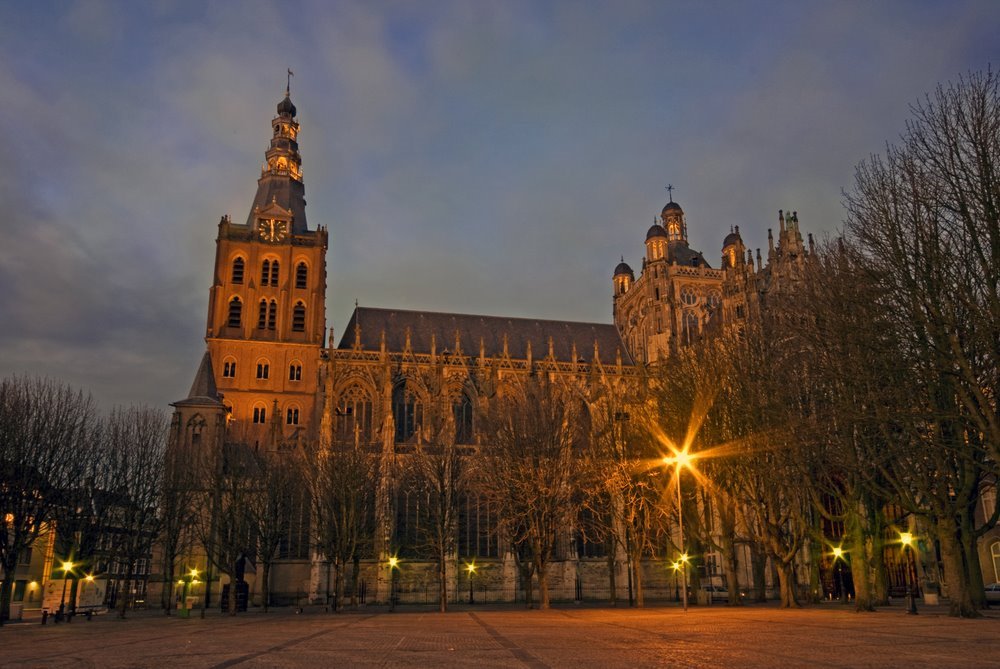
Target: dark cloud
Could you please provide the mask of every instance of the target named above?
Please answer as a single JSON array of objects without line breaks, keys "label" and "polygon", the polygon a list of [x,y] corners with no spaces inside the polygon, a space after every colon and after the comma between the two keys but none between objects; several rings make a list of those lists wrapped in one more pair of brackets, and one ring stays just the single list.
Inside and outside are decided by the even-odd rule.
[{"label": "dark cloud", "polygon": [[55,376],[91,389],[102,401],[164,404],[184,395],[200,355],[218,218],[246,216],[287,66],[297,72],[291,88],[300,114],[309,221],[330,228],[328,321],[340,330],[354,304],[602,321],[610,319],[610,272],[621,255],[638,268],[644,231],[665,202],[668,181],[687,212],[692,242],[715,264],[721,237],[736,223],[751,246],[763,246],[779,208],[798,209],[805,230],[832,231],[839,225],[841,188],[850,186],[854,164],[899,134],[912,101],[938,83],[998,60],[996,3],[795,3],[777,7],[738,3],[393,3],[80,3],[0,5],[0,200],[3,204],[0,248],[0,373],[27,371]]}]

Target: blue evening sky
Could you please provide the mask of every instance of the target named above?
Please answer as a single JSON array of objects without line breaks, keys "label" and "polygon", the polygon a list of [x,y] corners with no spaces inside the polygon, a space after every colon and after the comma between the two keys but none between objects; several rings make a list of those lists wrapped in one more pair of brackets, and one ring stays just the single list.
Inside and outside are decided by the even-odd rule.
[{"label": "blue evening sky", "polygon": [[286,67],[293,69],[292,98],[298,106],[309,225],[330,227],[327,324],[340,336],[355,299],[368,306],[611,322],[611,272],[621,256],[639,269],[645,231],[667,200],[666,183],[686,212],[691,242],[717,267],[723,235],[738,224],[749,247],[762,247],[780,209],[797,209],[803,231],[831,235],[842,221],[841,193],[851,186],[855,165],[899,136],[912,103],[941,83],[1000,62],[1000,2],[696,2],[612,1],[518,2],[475,0],[451,2],[122,2],[11,2],[0,4],[0,309],[0,375],[27,372],[53,376],[91,391],[104,404],[139,401],[161,406],[185,396],[202,351],[217,222],[222,214],[246,220],[276,105],[284,92]]}]

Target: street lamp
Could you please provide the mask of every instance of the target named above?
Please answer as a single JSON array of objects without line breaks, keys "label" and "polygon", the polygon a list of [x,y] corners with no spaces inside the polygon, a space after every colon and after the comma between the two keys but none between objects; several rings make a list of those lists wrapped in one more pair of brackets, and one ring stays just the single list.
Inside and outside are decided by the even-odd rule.
[{"label": "street lamp", "polygon": [[674,574],[675,594],[675,601],[680,601],[680,593],[677,574],[681,569],[680,563],[675,561],[671,566],[673,570]]},{"label": "street lamp", "polygon": [[474,604],[473,577],[477,569],[474,561],[467,564],[465,568],[468,573],[469,589],[469,605]]},{"label": "street lamp", "polygon": [[74,563],[71,561],[62,561],[61,568],[64,572],[64,581],[59,609],[56,618],[56,623],[62,620],[65,614],[65,599],[67,586],[70,573],[74,567]]},{"label": "street lamp", "polygon": [[180,581],[183,585],[182,592],[182,601],[178,616],[185,618],[190,617],[190,609],[188,605],[188,597],[191,587],[198,582],[197,579],[199,572],[196,568],[191,568],[188,574]]},{"label": "street lamp", "polygon": [[[900,540],[903,546],[903,552],[907,559],[906,570],[907,604],[907,614],[915,615],[918,613],[916,605],[915,584],[916,574],[913,554],[914,550],[913,542],[914,538],[911,532],[900,532]],[[909,553],[907,554],[907,548],[909,548]]]},{"label": "street lamp", "polygon": [[837,581],[837,586],[842,603],[847,603],[847,593],[843,581],[842,570],[844,558],[844,552],[841,546],[833,547],[834,565]]},{"label": "street lamp", "polygon": [[[684,537],[681,487],[681,472],[683,467],[691,468],[695,457],[685,449],[678,451],[674,451],[674,456],[667,456],[663,458],[664,464],[675,466],[675,472],[677,491],[677,502],[679,537],[679,550],[684,551]],[[683,553],[680,559],[683,585],[683,609],[686,613],[688,607],[687,584],[687,554]]]},{"label": "street lamp", "polygon": [[390,612],[394,612],[396,601],[396,572],[399,562],[397,557],[393,555],[388,558],[388,565],[390,569]]}]

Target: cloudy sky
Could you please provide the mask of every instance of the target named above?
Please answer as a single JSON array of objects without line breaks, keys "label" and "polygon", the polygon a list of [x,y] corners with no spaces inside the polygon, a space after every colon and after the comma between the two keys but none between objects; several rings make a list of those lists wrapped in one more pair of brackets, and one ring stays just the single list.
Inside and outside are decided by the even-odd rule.
[{"label": "cloudy sky", "polygon": [[763,246],[780,208],[797,209],[803,230],[829,234],[841,224],[841,190],[850,187],[855,164],[899,135],[915,99],[965,72],[1000,65],[1000,5],[996,2],[736,2],[460,0],[456,2],[122,2],[10,2],[0,4],[0,375],[27,372],[51,376],[90,390],[103,405],[139,401],[161,406],[185,396],[202,351],[217,221],[225,213],[240,221],[248,215],[276,104],[284,92],[286,67],[293,69],[292,96],[299,113],[309,224],[330,227],[327,324],[340,335],[356,298],[362,305],[603,322],[610,322],[611,273],[620,256],[639,267],[645,231],[666,201],[668,182],[687,215],[691,243],[717,266],[721,239],[736,224],[750,247]]}]

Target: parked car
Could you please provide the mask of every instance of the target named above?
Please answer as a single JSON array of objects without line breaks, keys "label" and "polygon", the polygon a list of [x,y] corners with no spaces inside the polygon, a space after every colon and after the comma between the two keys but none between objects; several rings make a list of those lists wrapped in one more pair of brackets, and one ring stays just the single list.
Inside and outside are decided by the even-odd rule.
[{"label": "parked car", "polygon": [[994,583],[985,586],[985,593],[987,602],[996,603],[1000,603],[1000,583]]}]

